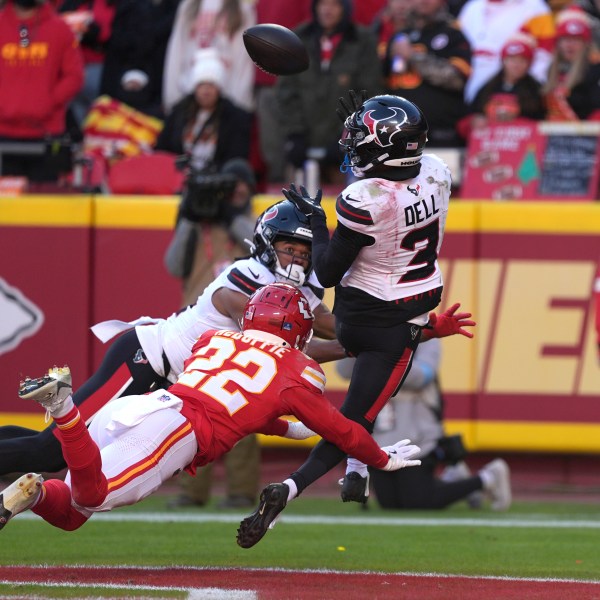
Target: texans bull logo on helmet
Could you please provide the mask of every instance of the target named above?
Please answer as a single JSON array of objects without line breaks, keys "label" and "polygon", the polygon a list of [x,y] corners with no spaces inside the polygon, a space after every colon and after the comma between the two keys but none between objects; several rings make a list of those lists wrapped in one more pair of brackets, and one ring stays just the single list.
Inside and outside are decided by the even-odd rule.
[{"label": "texans bull logo on helmet", "polygon": [[[395,107],[382,107],[381,109],[375,110],[369,110],[363,117],[363,122],[368,128],[370,135],[365,141],[373,141],[381,147],[388,147],[394,144],[393,136],[402,131],[402,126],[409,122],[408,116],[403,109]],[[407,150],[412,150],[417,148],[418,144],[410,142],[407,145]],[[392,125],[387,122],[392,120],[398,121]],[[384,116],[379,116],[383,113]]]},{"label": "texans bull logo on helmet", "polygon": [[276,217],[278,213],[278,209],[277,206],[273,206],[267,210],[263,216],[263,221],[268,221]]}]

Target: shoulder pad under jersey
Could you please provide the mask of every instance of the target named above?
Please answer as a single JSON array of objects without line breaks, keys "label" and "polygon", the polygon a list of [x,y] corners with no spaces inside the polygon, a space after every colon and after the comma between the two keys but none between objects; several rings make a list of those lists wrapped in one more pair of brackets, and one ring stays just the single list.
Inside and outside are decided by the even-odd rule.
[{"label": "shoulder pad under jersey", "polygon": [[226,277],[225,286],[229,288],[244,294],[250,296],[261,287],[274,282],[276,277],[263,265],[257,261],[252,259],[246,259],[237,261],[230,266],[225,273]]}]

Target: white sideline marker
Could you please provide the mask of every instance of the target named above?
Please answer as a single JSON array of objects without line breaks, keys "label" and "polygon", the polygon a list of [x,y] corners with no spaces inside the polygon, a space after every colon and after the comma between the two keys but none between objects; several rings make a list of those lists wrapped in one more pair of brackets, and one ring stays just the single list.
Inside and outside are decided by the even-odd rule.
[{"label": "white sideline marker", "polygon": [[[258,600],[257,592],[250,590],[241,590],[218,588],[213,587],[209,588],[192,588],[161,586],[125,585],[121,584],[99,583],[90,582],[86,583],[52,582],[41,582],[32,584],[41,588],[47,587],[60,588],[79,588],[90,589],[99,588],[119,590],[158,591],[181,591],[187,593],[186,600]],[[22,586],[31,586],[32,582],[28,581],[0,580],[0,585]]]}]

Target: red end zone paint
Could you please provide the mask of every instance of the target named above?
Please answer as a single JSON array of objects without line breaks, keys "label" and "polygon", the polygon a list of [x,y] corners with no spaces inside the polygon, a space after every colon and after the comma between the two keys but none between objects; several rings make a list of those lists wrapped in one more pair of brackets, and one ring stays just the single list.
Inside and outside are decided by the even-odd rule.
[{"label": "red end zone paint", "polygon": [[303,600],[340,599],[348,600],[369,598],[373,600],[388,600],[393,597],[408,600],[446,600],[451,597],[466,600],[480,600],[484,598],[507,598],[557,600],[578,600],[600,596],[600,582],[585,582],[558,580],[540,580],[486,578],[434,575],[366,573],[331,571],[297,571],[270,569],[214,568],[156,568],[132,567],[128,568],[106,567],[39,567],[5,566],[0,568],[0,580],[14,582],[83,584],[122,584],[124,588],[131,586],[194,588],[216,588],[254,591],[260,600],[279,600],[283,598],[298,598]]}]

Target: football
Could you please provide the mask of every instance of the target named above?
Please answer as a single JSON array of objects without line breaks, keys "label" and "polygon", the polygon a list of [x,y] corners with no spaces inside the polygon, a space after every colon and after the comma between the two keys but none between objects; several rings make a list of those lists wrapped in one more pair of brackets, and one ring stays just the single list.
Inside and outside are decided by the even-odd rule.
[{"label": "football", "polygon": [[243,41],[248,55],[259,68],[272,75],[292,75],[305,71],[309,65],[309,59],[307,51],[303,43],[295,33],[286,27],[275,24],[260,24],[249,28],[243,32]]}]

